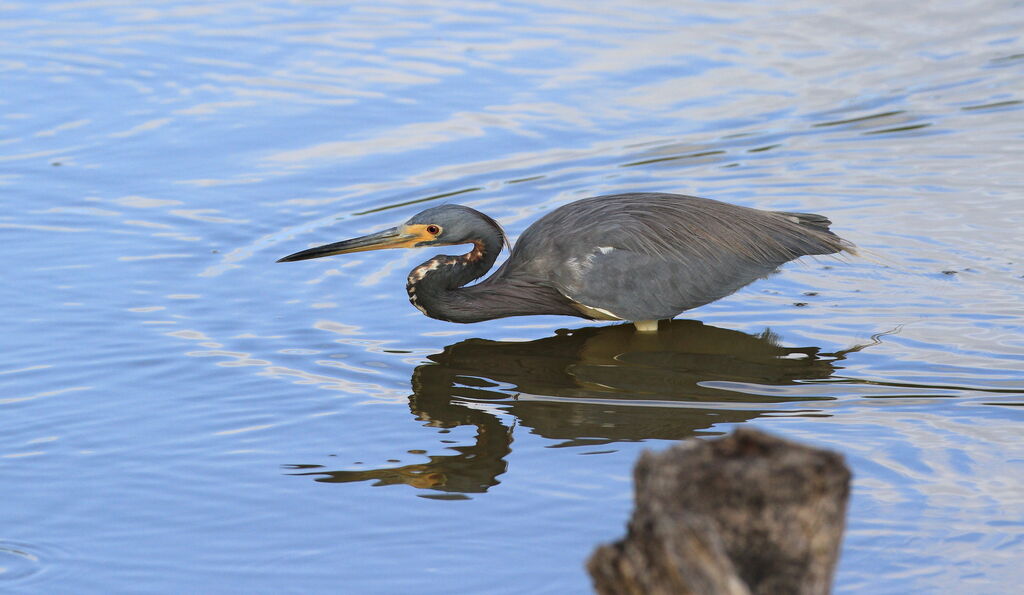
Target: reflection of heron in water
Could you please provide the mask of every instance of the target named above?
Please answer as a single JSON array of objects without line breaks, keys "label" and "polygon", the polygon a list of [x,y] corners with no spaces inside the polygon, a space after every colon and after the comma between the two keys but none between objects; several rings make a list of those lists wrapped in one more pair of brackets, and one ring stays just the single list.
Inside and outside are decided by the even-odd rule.
[{"label": "reflection of heron in water", "polygon": [[765,211],[689,196],[655,193],[637,193],[590,198],[570,203],[548,213],[525,230],[506,261],[493,275],[476,285],[466,286],[491,269],[506,239],[499,225],[488,216],[462,205],[443,205],[425,210],[399,226],[384,231],[291,254],[278,261],[295,261],[368,250],[472,244],[474,249],[461,256],[438,256],[415,268],[409,275],[407,288],[411,302],[427,316],[447,321],[467,323],[511,316],[547,314],[575,316],[595,320],[622,320],[635,322],[637,330],[656,331],[658,321],[727,296],[787,262],[806,255],[831,254],[854,248],[829,230],[830,220],[817,214]]},{"label": "reflection of heron in water", "polygon": [[527,342],[500,342],[473,338],[449,346],[413,371],[410,409],[417,419],[434,428],[477,427],[476,443],[452,448],[457,454],[433,455],[427,463],[363,471],[328,471],[319,466],[295,466],[298,475],[311,475],[324,482],[376,481],[381,485],[401,483],[453,493],[485,492],[506,469],[505,456],[511,452],[512,428],[502,419],[511,414],[518,424],[543,437],[561,441],[559,446],[578,446],[650,439],[676,440],[689,437],[716,424],[742,422],[772,411],[774,402],[822,400],[801,390],[782,398],[764,387],[790,386],[830,377],[846,352],[822,355],[817,347],[780,347],[776,336],[767,331],[757,336],[684,319],[663,324],[659,333],[635,333],[631,326],[586,327]]}]

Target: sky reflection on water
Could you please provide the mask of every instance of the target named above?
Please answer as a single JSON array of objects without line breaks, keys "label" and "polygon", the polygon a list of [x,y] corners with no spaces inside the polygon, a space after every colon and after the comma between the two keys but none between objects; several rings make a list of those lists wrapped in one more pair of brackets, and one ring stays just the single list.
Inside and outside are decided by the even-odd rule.
[{"label": "sky reflection on water", "polygon": [[[0,513],[0,591],[110,592],[132,576],[156,591],[351,592],[582,592],[588,587],[581,563],[596,543],[619,536],[631,505],[630,468],[640,450],[745,424],[841,451],[855,470],[854,492],[838,592],[1015,592],[1024,530],[1020,424],[1024,379],[1021,137],[1022,15],[994,2],[950,6],[733,2],[485,4],[167,2],[10,2],[0,5],[0,232],[4,237],[5,356],[0,362],[0,483],[7,502]],[[456,326],[423,318],[404,299],[405,272],[434,253],[386,251],[284,267],[272,261],[294,250],[388,227],[433,203],[461,202],[487,211],[515,236],[550,208],[584,196],[636,190],[686,192],[763,208],[826,213],[865,253],[864,259],[808,259],[719,302],[688,313],[648,346],[621,328],[548,317]]]}]

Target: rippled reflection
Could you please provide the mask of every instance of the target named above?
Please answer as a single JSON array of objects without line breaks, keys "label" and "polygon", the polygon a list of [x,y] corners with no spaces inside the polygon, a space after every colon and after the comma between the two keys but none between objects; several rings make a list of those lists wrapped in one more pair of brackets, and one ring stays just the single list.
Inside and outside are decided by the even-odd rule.
[{"label": "rippled reflection", "polygon": [[[582,548],[619,534],[628,504],[628,471],[643,446],[752,420],[765,429],[841,451],[857,473],[836,592],[940,592],[954,584],[972,592],[1013,592],[1024,538],[1020,422],[1024,375],[1022,305],[1020,120],[1024,109],[1021,18],[998,3],[678,2],[243,2],[5,1],[0,24],[0,231],[5,239],[0,415],[0,591],[116,592],[126,576],[146,576],[152,590],[174,593],[230,583],[238,591],[330,592],[343,574],[348,592],[493,592],[495,584],[530,592],[585,592]],[[454,327],[420,316],[401,294],[408,270],[429,256],[395,251],[283,269],[272,262],[297,243],[323,243],[392,226],[428,205],[466,203],[498,219],[514,237],[544,213],[580,197],[634,191],[667,191],[701,195],[754,207],[823,213],[879,264],[855,260],[827,272],[810,262],[785,267],[782,273],[689,315],[756,335],[769,326],[789,343],[834,351],[890,329],[904,329],[854,356],[778,346],[779,340],[679,322],[657,337],[635,337],[625,328],[582,329],[528,343],[450,342],[469,337],[539,339],[550,328],[515,319]],[[474,506],[437,506],[410,495],[461,499],[476,494]],[[282,478],[280,463],[299,463],[308,479]],[[408,484],[421,489],[372,489],[370,484]],[[361,482],[337,487],[309,480]]]},{"label": "rippled reflection", "polygon": [[[310,475],[322,482],[376,481],[378,485],[402,484],[454,493],[482,492],[495,485],[506,468],[505,457],[511,452],[514,430],[522,426],[565,447],[651,439],[684,439],[721,422],[743,422],[773,410],[772,403],[825,400],[827,396],[774,396],[763,387],[791,385],[830,377],[846,353],[824,354],[816,347],[785,347],[770,330],[757,335],[710,326],[694,320],[673,320],[657,333],[637,333],[631,324],[560,331],[554,336],[527,342],[504,342],[473,338],[449,346],[413,371],[410,408],[417,420],[436,428],[476,426],[475,444],[451,448],[458,454],[430,456],[430,462],[382,469],[329,471],[318,465],[296,465],[297,475]],[[506,418],[510,413],[516,422],[510,424]]]}]

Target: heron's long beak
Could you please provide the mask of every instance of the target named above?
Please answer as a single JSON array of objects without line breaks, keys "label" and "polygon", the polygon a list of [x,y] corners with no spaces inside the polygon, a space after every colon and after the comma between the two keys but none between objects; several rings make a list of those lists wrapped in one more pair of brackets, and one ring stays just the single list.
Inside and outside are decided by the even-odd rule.
[{"label": "heron's long beak", "polygon": [[304,250],[281,258],[276,262],[287,262],[311,259],[341,254],[391,248],[403,248],[414,247],[416,243],[426,240],[420,233],[410,233],[416,231],[404,226],[392,228],[379,232],[356,238]]}]

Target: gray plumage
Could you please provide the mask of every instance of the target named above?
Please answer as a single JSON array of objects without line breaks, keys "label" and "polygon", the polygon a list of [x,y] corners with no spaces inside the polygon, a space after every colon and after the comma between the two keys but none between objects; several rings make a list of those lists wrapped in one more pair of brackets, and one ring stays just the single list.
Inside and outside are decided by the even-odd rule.
[{"label": "gray plumage", "polygon": [[715,301],[770,273],[785,263],[805,255],[830,254],[853,248],[827,229],[830,221],[821,215],[764,211],[691,196],[656,193],[639,193],[587,198],[559,208],[541,218],[522,234],[506,264],[491,278],[495,280],[515,280],[550,285],[574,302],[608,311],[624,321],[669,319],[684,311]]},{"label": "gray plumage", "polygon": [[[764,211],[697,197],[660,193],[631,193],[583,199],[557,208],[530,225],[520,237],[507,261],[490,277],[475,285],[466,285],[490,270],[506,238],[492,218],[463,205],[443,205],[418,213],[403,226],[437,226],[444,231],[435,237],[412,245],[475,244],[472,252],[461,256],[438,256],[411,271],[408,288],[411,302],[429,316],[455,322],[473,322],[508,316],[553,314],[612,320],[645,321],[671,318],[684,311],[715,301],[770,273],[788,261],[804,256],[853,251],[853,246],[830,231],[830,220],[817,214]],[[354,242],[366,250],[364,237],[294,254],[281,260],[296,260],[351,251],[345,247]]]}]

